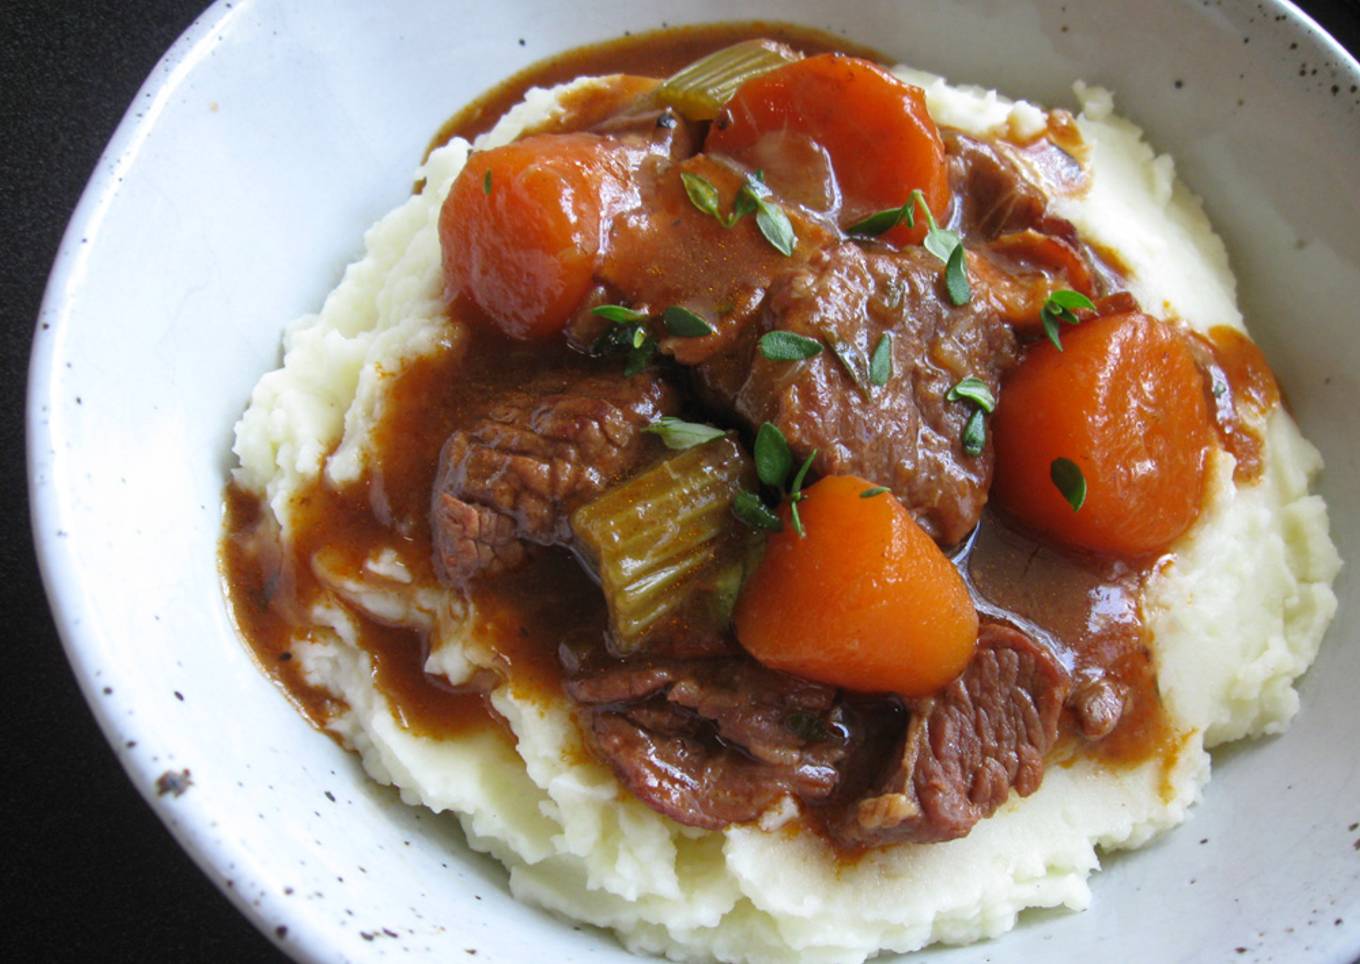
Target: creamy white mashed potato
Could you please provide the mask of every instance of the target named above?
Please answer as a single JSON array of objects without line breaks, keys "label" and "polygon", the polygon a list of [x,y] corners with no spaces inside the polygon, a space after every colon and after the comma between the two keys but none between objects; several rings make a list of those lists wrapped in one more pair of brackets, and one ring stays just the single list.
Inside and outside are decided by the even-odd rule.
[{"label": "creamy white mashed potato", "polygon": [[[841,866],[824,841],[769,813],[764,827],[711,832],[682,827],[638,803],[581,749],[568,706],[544,706],[499,687],[490,698],[515,732],[517,748],[489,733],[435,741],[399,727],[342,606],[321,604],[313,614],[318,628],[295,647],[310,682],[331,691],[350,707],[329,723],[376,780],[397,786],[406,802],[457,815],[472,845],[503,861],[516,896],[575,918],[614,929],[628,948],[686,959],[858,961],[880,950],[908,951],[935,941],[959,943],[1000,935],[1025,907],[1085,908],[1100,851],[1134,847],[1183,820],[1210,776],[1207,748],[1222,741],[1282,730],[1298,707],[1293,682],[1312,660],[1336,603],[1329,585],[1339,566],[1321,499],[1308,491],[1321,459],[1279,407],[1267,418],[1265,470],[1258,483],[1235,487],[1230,454],[1214,457],[1207,507],[1168,565],[1151,578],[1143,600],[1170,722],[1183,741],[1174,757],[1116,770],[1084,758],[1048,770],[1038,793],[1009,802],[962,839],[943,844],[894,846]],[[437,214],[470,148],[457,139],[434,153],[418,173],[426,187],[368,231],[366,249],[319,311],[288,328],[283,367],[263,377],[237,430],[238,483],[265,495],[285,525],[289,495],[319,476],[336,485],[361,475],[367,432],[383,403],[384,373],[433,348],[444,326]],[[1054,204],[1089,239],[1121,253],[1133,293],[1149,311],[1179,317],[1198,330],[1242,324],[1224,248],[1166,156],[1155,155],[1136,127],[1114,115],[1109,93],[1077,84],[1080,129],[1091,149],[1091,190]],[[471,632],[468,607],[436,586],[417,586],[395,550],[371,558],[363,580],[320,575],[337,597],[376,615],[434,631],[427,669],[456,683],[494,661]],[[1047,120],[1037,107],[902,69],[901,76],[924,87],[937,121],[977,134],[1033,135]],[[532,93],[476,146],[501,144],[553,110],[561,89]]]}]

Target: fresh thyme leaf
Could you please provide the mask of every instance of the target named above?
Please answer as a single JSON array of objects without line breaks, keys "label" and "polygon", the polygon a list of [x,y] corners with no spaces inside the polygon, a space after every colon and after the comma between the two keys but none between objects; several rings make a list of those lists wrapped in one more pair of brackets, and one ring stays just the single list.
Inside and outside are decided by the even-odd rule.
[{"label": "fresh thyme leaf", "polygon": [[832,340],[829,345],[833,354],[844,368],[854,384],[867,397],[870,393],[871,387],[863,365],[858,354],[853,347],[840,341]]},{"label": "fresh thyme leaf", "polygon": [[783,208],[762,199],[758,199],[755,215],[758,228],[769,243],[784,256],[791,256],[797,242],[796,235],[789,219]]},{"label": "fresh thyme leaf", "polygon": [[701,337],[715,333],[716,329],[705,319],[691,310],[678,305],[666,308],[663,314],[663,320],[667,329],[671,334],[683,337]]},{"label": "fresh thyme leaf", "polygon": [[732,214],[726,223],[729,227],[747,213],[754,212],[759,231],[773,247],[785,256],[791,256],[797,242],[796,234],[783,208],[771,201],[771,191],[764,183],[762,171],[757,170],[747,177],[735,200]]},{"label": "fresh thyme leaf", "polygon": [[1081,322],[1081,318],[1075,314],[1075,310],[1095,310],[1095,305],[1089,298],[1076,291],[1065,289],[1059,289],[1051,293],[1041,309],[1040,315],[1045,335],[1058,351],[1062,351],[1059,324],[1076,325]]},{"label": "fresh thyme leaf", "polygon": [[967,303],[971,297],[971,292],[965,262],[965,248],[960,242],[950,254],[947,260],[946,275],[946,285],[949,296],[954,305],[961,306]]},{"label": "fresh thyme leaf", "polygon": [[1059,352],[1063,352],[1059,331],[1058,322],[1045,306],[1041,311],[1041,320],[1044,333],[1050,342]]},{"label": "fresh thyme leaf", "polygon": [[758,345],[760,352],[765,358],[775,361],[795,361],[814,357],[822,351],[822,344],[815,339],[785,330],[776,330],[765,333],[759,340]]},{"label": "fresh thyme leaf", "polygon": [[682,182],[687,195],[693,206],[701,212],[709,215],[720,221],[723,221],[719,208],[719,194],[717,188],[706,178],[688,171],[681,171]]},{"label": "fresh thyme leaf", "polygon": [[649,366],[657,346],[656,340],[646,333],[645,329],[639,327],[633,335],[632,344],[624,370],[625,376],[630,377],[639,373]]},{"label": "fresh thyme leaf", "polygon": [[806,538],[806,530],[801,519],[797,501],[790,501],[789,505],[790,509],[790,517],[794,530],[800,538]]},{"label": "fresh thyme leaf", "polygon": [[754,457],[758,476],[763,483],[772,487],[782,489],[785,481],[793,466],[793,457],[785,437],[778,427],[767,421],[762,424],[757,433],[754,446]]},{"label": "fresh thyme leaf", "polygon": [[973,456],[977,456],[981,454],[985,446],[986,437],[985,418],[984,411],[980,408],[976,408],[972,413],[965,426],[961,436],[962,446],[966,454]]},{"label": "fresh thyme leaf", "polygon": [[724,222],[724,226],[730,228],[736,224],[741,218],[758,210],[759,204],[754,195],[745,190],[740,190],[735,198],[731,212]]},{"label": "fresh thyme leaf", "polygon": [[493,183],[492,182],[492,172],[489,167],[484,173],[482,183],[484,194],[489,196],[492,192]]},{"label": "fresh thyme leaf", "polygon": [[1052,292],[1047,300],[1050,303],[1070,311],[1079,309],[1094,310],[1096,306],[1088,297],[1076,291],[1068,289],[1059,289]]},{"label": "fresh thyme leaf", "polygon": [[877,237],[904,223],[909,227],[914,227],[915,191],[912,196],[901,207],[885,209],[869,216],[845,229],[847,234],[865,237]]},{"label": "fresh thyme leaf", "polygon": [[941,261],[947,264],[955,249],[960,246],[961,240],[956,233],[932,225],[923,242],[923,246]]},{"label": "fresh thyme leaf", "polygon": [[755,492],[743,490],[735,496],[732,503],[733,514],[742,522],[751,528],[777,532],[782,530],[783,526],[777,514],[768,507]]},{"label": "fresh thyme leaf", "polygon": [[658,435],[667,448],[674,450],[685,450],[721,437],[727,433],[723,430],[707,424],[689,422],[670,416],[663,416],[646,427],[645,431]]},{"label": "fresh thyme leaf", "polygon": [[946,399],[950,401],[968,400],[984,412],[991,413],[995,407],[995,399],[985,382],[974,376],[967,376],[961,380],[947,392]]},{"label": "fresh thyme leaf", "polygon": [[918,201],[927,211],[927,216],[930,217],[928,208],[924,201],[924,196],[920,189],[914,189],[900,208],[890,208],[876,213],[846,228],[848,234],[863,236],[878,236],[891,230],[900,224],[904,224],[910,228],[915,227],[915,211]]},{"label": "fresh thyme leaf", "polygon": [[893,375],[892,336],[890,332],[885,332],[881,337],[871,356],[869,372],[869,380],[872,385],[879,387],[886,385]]},{"label": "fresh thyme leaf", "polygon": [[1072,460],[1060,457],[1053,460],[1050,467],[1050,478],[1059,491],[1072,508],[1074,512],[1080,510],[1086,498],[1087,492],[1087,484],[1081,469]]},{"label": "fresh thyme leaf", "polygon": [[596,306],[590,310],[593,315],[604,318],[612,322],[621,323],[634,323],[644,321],[648,318],[647,314],[621,305],[607,304]]},{"label": "fresh thyme leaf", "polygon": [[890,491],[888,487],[884,486],[874,486],[861,492],[859,497],[863,499],[872,498]]}]

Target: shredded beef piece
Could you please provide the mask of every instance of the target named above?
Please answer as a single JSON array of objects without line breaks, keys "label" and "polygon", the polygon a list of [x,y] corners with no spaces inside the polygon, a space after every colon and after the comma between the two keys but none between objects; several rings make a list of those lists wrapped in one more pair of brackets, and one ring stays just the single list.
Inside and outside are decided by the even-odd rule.
[{"label": "shredded beef piece", "polygon": [[567,692],[581,707],[584,729],[599,755],[608,762],[622,783],[647,805],[683,824],[713,829],[752,820],[790,794],[804,801],[826,800],[834,792],[849,745],[845,714],[835,689],[769,670],[742,655],[701,660],[641,659],[588,668],[567,659],[575,674],[567,682]]},{"label": "shredded beef piece", "polygon": [[[807,264],[784,275],[773,287],[764,316],[731,351],[699,366],[699,378],[711,404],[733,409],[754,428],[766,420],[779,427],[800,460],[816,449],[818,474],[854,474],[891,488],[930,535],[943,544],[956,544],[974,527],[986,501],[993,465],[990,439],[978,457],[964,453],[961,434],[973,408],[966,403],[947,401],[948,390],[966,375],[981,378],[996,394],[1003,371],[1015,361],[1015,336],[980,298],[958,308],[948,302],[941,263],[921,247],[864,249],[848,242],[816,253]],[[770,329],[790,330],[840,348],[844,361],[831,349],[803,362],[770,361],[756,350],[758,336]],[[883,387],[868,386],[868,360],[886,332],[892,334],[892,376]]]},{"label": "shredded beef piece", "polygon": [[872,793],[836,813],[828,826],[835,840],[847,846],[875,846],[897,842],[936,842],[962,837],[1004,803],[1013,788],[1021,797],[1035,792],[1043,779],[1044,757],[1057,739],[1059,717],[1071,683],[1067,672],[1047,649],[1015,630],[996,624],[982,625],[977,653],[963,674],[937,696],[908,702],[909,723],[888,775]]},{"label": "shredded beef piece", "polygon": [[1053,187],[1070,189],[1084,178],[1079,162],[1048,142],[1044,142],[1044,150],[1024,150],[999,141],[982,141],[952,130],[945,135],[950,171],[951,187],[960,207],[951,220],[973,241],[990,240],[1005,234],[1032,228],[1076,244],[1078,235],[1071,223],[1048,213],[1049,195],[1044,182],[1051,182]]},{"label": "shredded beef piece", "polygon": [[642,430],[659,416],[677,411],[676,394],[658,377],[647,372],[636,376],[555,373],[541,376],[521,388],[506,390],[488,404],[483,415],[468,428],[454,432],[444,444],[430,510],[436,570],[442,581],[460,587],[477,574],[508,569],[524,560],[526,542],[541,545],[570,543],[569,512],[642,466],[649,456]]},{"label": "shredded beef piece", "polygon": [[1005,233],[1037,226],[1046,216],[1048,200],[1042,189],[1025,176],[1016,161],[1002,147],[951,131],[946,140],[953,194],[961,203],[961,224],[970,237],[993,238]]}]

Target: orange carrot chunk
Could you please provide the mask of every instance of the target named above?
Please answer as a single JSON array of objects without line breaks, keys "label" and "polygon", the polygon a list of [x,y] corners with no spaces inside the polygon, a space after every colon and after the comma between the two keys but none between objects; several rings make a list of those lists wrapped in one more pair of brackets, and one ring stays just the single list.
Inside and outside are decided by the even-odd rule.
[{"label": "orange carrot chunk", "polygon": [[[1062,353],[1046,342],[1037,344],[1003,385],[993,423],[997,467],[992,493],[999,504],[1022,522],[1062,544],[1124,557],[1144,556],[1164,550],[1196,520],[1204,500],[1208,453],[1213,437],[1204,381],[1186,338],[1169,325],[1139,312],[1122,312],[1061,329]],[[1076,464],[1086,483],[1085,502],[1075,511],[1051,477],[1053,462],[1064,458]]]},{"label": "orange carrot chunk", "polygon": [[[937,128],[926,109],[924,93],[871,62],[839,54],[824,54],[797,61],[745,82],[715,120],[706,139],[705,150],[733,157],[754,168],[769,168],[770,146],[791,133],[805,135],[828,154],[842,195],[841,226],[845,228],[877,212],[903,205],[913,189],[920,189],[938,221],[946,222],[951,198],[943,144]],[[926,231],[925,217],[917,210],[915,230],[901,224],[882,236],[892,244],[919,243]],[[781,191],[777,169],[768,172],[772,187]]]},{"label": "orange carrot chunk", "polygon": [[520,340],[558,333],[590,289],[600,245],[601,223],[609,198],[617,194],[626,172],[603,138],[587,134],[534,136],[499,148],[473,153],[452,187],[440,214],[439,229],[446,287],[450,296],[466,295],[507,334]]},{"label": "orange carrot chunk", "polygon": [[884,492],[863,497],[874,485],[854,476],[828,476],[807,489],[799,508],[806,535],[800,538],[785,516],[785,528],[768,539],[766,554],[744,588],[735,612],[736,633],[741,644],[761,663],[792,674],[857,691],[896,693],[911,697],[932,694],[955,678],[968,664],[976,643],[979,623],[971,598],[956,569],[892,494]]}]

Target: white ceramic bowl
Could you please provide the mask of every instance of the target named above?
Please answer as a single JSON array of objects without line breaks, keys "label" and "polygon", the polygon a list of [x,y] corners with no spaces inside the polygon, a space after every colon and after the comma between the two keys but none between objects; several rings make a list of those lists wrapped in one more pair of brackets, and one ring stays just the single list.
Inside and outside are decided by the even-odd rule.
[{"label": "white ceramic bowl", "polygon": [[[229,470],[231,430],[257,377],[278,362],[281,324],[317,306],[359,248],[362,229],[403,197],[426,140],[450,111],[510,72],[566,47],[670,23],[731,19],[731,2],[498,2],[218,2],[168,53],[138,96],[99,165],[68,231],[50,282],[33,353],[29,418],[34,528],[49,593],[76,675],[131,778],[208,875],[270,936],[300,959],[461,958],[472,947],[485,959],[618,960],[626,955],[611,939],[513,902],[497,865],[467,850],[453,821],[412,810],[365,779],[356,761],[307,725],[250,660],[225,611],[216,565],[221,490]],[[823,0],[757,0],[739,13],[830,28],[918,66],[1050,104],[1071,103],[1070,82],[1079,76],[1115,88],[1119,107],[1171,152],[1229,244],[1246,317],[1276,368],[1300,422],[1328,459],[1322,486],[1343,558],[1360,559],[1360,383],[1360,176],[1360,67],[1288,4],[1142,0],[1095,5],[1024,0],[873,0],[832,6]],[[1242,959],[1349,960],[1360,951],[1360,770],[1354,745],[1360,725],[1357,568],[1340,577],[1341,612],[1303,689],[1304,708],[1288,735],[1215,756],[1215,778],[1189,824],[1140,852],[1107,859],[1090,912],[1034,914],[998,943],[941,953],[956,962],[1100,956],[1122,960]],[[155,793],[158,776],[189,769],[193,786],[181,796]]]}]

